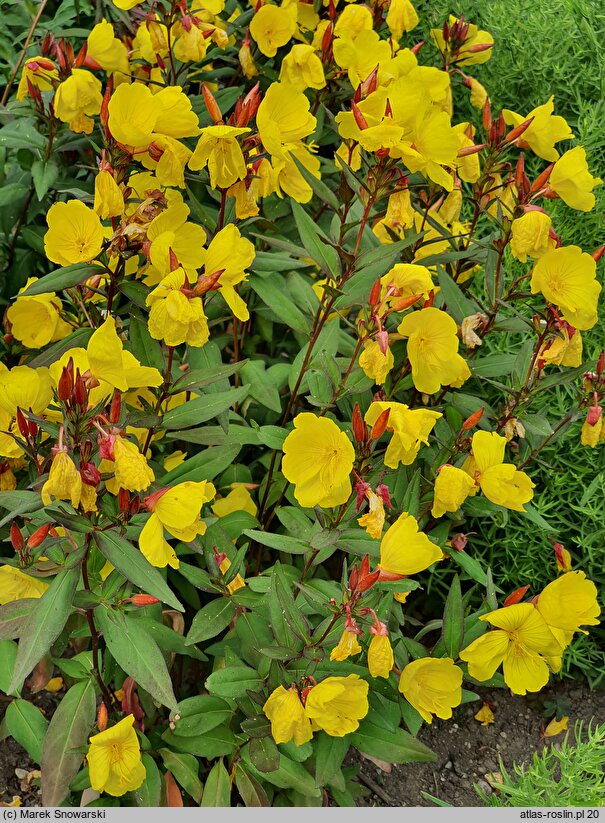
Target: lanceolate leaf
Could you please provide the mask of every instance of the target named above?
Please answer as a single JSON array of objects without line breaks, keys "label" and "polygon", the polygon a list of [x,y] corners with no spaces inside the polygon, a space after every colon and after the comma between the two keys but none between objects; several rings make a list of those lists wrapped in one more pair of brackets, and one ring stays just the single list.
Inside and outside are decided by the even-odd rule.
[{"label": "lanceolate leaf", "polygon": [[78,263],[57,270],[41,278],[36,282],[31,284],[23,294],[22,296],[30,296],[56,292],[72,287],[85,281],[94,275],[102,272],[104,270],[99,266],[86,263]]},{"label": "lanceolate leaf", "polygon": [[39,710],[31,703],[25,700],[18,699],[13,701],[8,705],[5,717],[6,728],[9,733],[27,752],[35,763],[40,763],[42,743],[48,726],[48,722]]},{"label": "lanceolate leaf", "polygon": [[94,540],[103,556],[131,582],[142,589],[145,593],[153,595],[163,602],[180,611],[184,610],[182,605],[173,593],[158,570],[148,562],[141,552],[128,541],[112,530],[102,532],[94,532]]},{"label": "lanceolate leaf", "polygon": [[400,728],[393,731],[386,729],[367,720],[363,720],[360,725],[359,729],[350,736],[351,743],[360,751],[390,763],[430,762],[436,760],[436,756],[430,749],[407,732]]},{"label": "lanceolate leaf", "polygon": [[33,608],[35,607],[37,600],[33,598],[26,598],[10,602],[0,606],[0,640],[5,640],[19,637]]},{"label": "lanceolate leaf", "polygon": [[139,621],[117,611],[110,611],[103,607],[98,607],[94,614],[104,635],[105,641],[110,652],[120,667],[129,675],[158,702],[173,709],[177,703],[166,663],[155,641]]},{"label": "lanceolate leaf", "polygon": [[447,655],[453,659],[456,659],[460,650],[464,634],[464,609],[462,599],[460,580],[457,574],[453,580],[446,600],[443,619],[443,628],[442,637]]},{"label": "lanceolate leaf", "polygon": [[13,693],[22,683],[25,678],[48,650],[63,628],[71,612],[73,599],[80,574],[79,565],[59,573],[33,608],[23,627],[22,635],[9,692]]},{"label": "lanceolate leaf", "polygon": [[241,401],[248,395],[249,385],[238,388],[223,392],[218,392],[193,399],[188,402],[169,411],[164,415],[163,424],[166,429],[173,430],[187,427],[199,424],[219,415]]},{"label": "lanceolate leaf", "polygon": [[70,783],[78,771],[83,760],[82,748],[87,744],[89,734],[95,721],[96,701],[95,689],[91,679],[74,684],[63,697],[52,718],[42,747],[41,768],[42,803],[46,806],[59,806],[66,797]]},{"label": "lanceolate leaf", "polygon": [[231,787],[228,773],[221,758],[211,769],[205,784],[201,804],[202,807],[230,807],[230,801]]}]

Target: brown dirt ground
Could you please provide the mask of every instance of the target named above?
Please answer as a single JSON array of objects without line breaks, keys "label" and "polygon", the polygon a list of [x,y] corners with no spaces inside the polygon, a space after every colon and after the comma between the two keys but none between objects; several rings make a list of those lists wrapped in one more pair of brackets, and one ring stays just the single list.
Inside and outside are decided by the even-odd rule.
[{"label": "brown dirt ground", "polygon": [[[436,762],[393,766],[391,773],[386,773],[371,762],[359,757],[350,760],[361,764],[359,778],[369,791],[368,796],[358,801],[359,806],[435,806],[421,794],[426,792],[456,807],[482,805],[472,785],[478,783],[486,793],[492,791],[485,777],[499,770],[498,759],[500,754],[507,770],[514,762],[525,763],[545,745],[541,735],[546,719],[544,709],[546,701],[564,701],[571,729],[576,720],[605,722],[605,691],[592,691],[575,681],[564,681],[537,696],[515,697],[499,689],[475,689],[481,700],[461,706],[450,721],[435,720],[431,726],[423,726],[418,737],[438,755]],[[36,768],[22,748],[12,738],[0,741],[0,802],[10,802],[14,796],[19,796],[23,806],[40,806],[39,779],[28,784],[23,779],[23,771],[30,772]],[[495,722],[486,728],[473,718],[484,699],[495,705]],[[28,697],[50,717],[58,696],[41,693]],[[0,701],[0,718],[6,705]],[[558,737],[548,742],[557,743]]]},{"label": "brown dirt ground", "polygon": [[359,778],[371,792],[357,804],[364,806],[436,806],[422,795],[424,791],[456,807],[483,805],[473,788],[476,782],[487,795],[492,791],[485,776],[499,771],[499,755],[508,772],[513,763],[528,763],[535,752],[541,751],[545,745],[555,744],[563,735],[545,741],[541,735],[545,722],[545,702],[558,699],[564,705],[571,730],[577,720],[605,722],[605,691],[592,691],[575,681],[564,681],[536,696],[518,697],[498,689],[474,689],[481,699],[495,704],[495,723],[485,727],[473,718],[482,704],[481,700],[461,706],[449,722],[435,719],[431,726],[423,726],[418,737],[438,755],[436,762],[393,766],[389,775],[370,762],[362,758]]}]

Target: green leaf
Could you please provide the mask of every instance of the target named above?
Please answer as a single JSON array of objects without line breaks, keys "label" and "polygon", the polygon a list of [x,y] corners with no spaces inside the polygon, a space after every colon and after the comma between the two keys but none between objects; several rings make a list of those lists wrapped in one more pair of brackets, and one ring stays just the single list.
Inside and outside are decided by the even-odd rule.
[{"label": "green leaf", "polygon": [[164,766],[171,772],[175,779],[181,786],[192,798],[198,805],[201,803],[203,792],[203,787],[199,777],[199,763],[195,756],[178,752],[174,752],[166,748],[161,748],[157,751],[162,757]]},{"label": "green leaf", "polygon": [[[31,598],[26,598],[10,602],[0,606],[0,640],[10,640],[20,636],[31,612],[37,603],[37,599]],[[3,687],[2,690],[7,691]]]},{"label": "green leaf", "polygon": [[54,807],[59,806],[68,794],[70,784],[80,768],[83,760],[83,749],[87,744],[89,734],[95,722],[96,704],[95,688],[91,680],[78,682],[70,688],[59,703],[50,723],[42,748],[41,759],[41,788],[43,805]]},{"label": "green leaf", "polygon": [[[177,482],[208,480],[212,480],[234,462],[242,447],[242,445],[232,445],[218,446],[204,450],[190,458],[162,477],[161,481],[163,485],[171,485]],[[186,439],[188,432],[178,432],[178,439]]]},{"label": "green leaf", "polygon": [[98,607],[94,613],[101,629],[108,649],[120,667],[129,675],[158,702],[172,709],[177,705],[169,673],[163,656],[154,639],[137,619],[116,611],[111,611],[103,607]]},{"label": "green leaf", "polygon": [[157,807],[161,805],[162,788],[163,781],[159,770],[153,758],[147,753],[143,753],[141,758],[146,770],[146,776],[142,785],[131,793],[136,806],[149,808],[153,807]]},{"label": "green leaf", "polygon": [[[175,709],[171,718],[175,726],[173,734],[178,737],[198,736],[228,721],[234,713],[232,707],[223,699],[209,695],[201,695],[189,698],[180,702]],[[179,715],[179,720],[175,719],[175,715]]]},{"label": "green leaf", "polygon": [[261,687],[263,680],[256,670],[247,666],[230,666],[217,670],[210,674],[205,683],[205,685],[209,692],[215,695],[226,698],[233,698],[244,697],[247,691],[256,691]]},{"label": "green leaf", "polygon": [[84,263],[78,263],[65,267],[61,268],[44,276],[37,281],[33,283],[23,292],[21,296],[30,296],[56,292],[69,288],[82,283],[92,276],[104,272],[101,266]]},{"label": "green leaf", "polygon": [[221,758],[211,769],[206,780],[203,791],[203,795],[200,806],[205,807],[230,807],[231,786],[228,772]]},{"label": "green leaf", "polygon": [[338,738],[328,735],[324,732],[319,732],[314,741],[315,751],[315,785],[318,787],[323,787],[330,783],[332,779],[340,769],[345,756],[349,750],[350,744],[348,736]]},{"label": "green leaf", "polygon": [[292,583],[286,576],[283,571],[281,565],[278,561],[274,567],[272,578],[272,585],[268,596],[270,600],[275,597],[283,618],[286,623],[300,640],[307,644],[311,644],[310,628],[308,623],[297,606],[291,589]]},{"label": "green leaf", "polygon": [[484,586],[487,586],[487,575],[481,563],[475,558],[471,556],[464,551],[458,551],[445,545],[444,549],[454,561],[458,563],[465,572],[474,580]]},{"label": "green leaf", "polygon": [[147,323],[141,318],[137,316],[131,316],[129,327],[129,348],[143,366],[154,367],[161,372],[165,369],[164,357],[161,346],[158,341],[153,339],[149,333]]},{"label": "green leaf", "polygon": [[175,430],[185,428],[205,422],[219,415],[236,404],[241,402],[249,393],[250,386],[247,385],[224,392],[218,392],[193,399],[177,407],[170,410],[164,415],[163,422],[164,429]]},{"label": "green leaf", "polygon": [[291,205],[293,214],[302,244],[309,255],[323,272],[337,280],[340,275],[341,269],[339,256],[331,246],[323,242],[321,238],[327,239],[321,230],[302,206],[292,200]]},{"label": "green leaf", "polygon": [[12,121],[0,129],[0,145],[12,149],[24,148],[29,150],[36,149],[42,150],[46,148],[47,141],[37,128],[33,118],[27,118],[23,117]]},{"label": "green leaf", "polygon": [[250,361],[246,360],[242,360],[231,364],[209,368],[194,369],[186,372],[174,382],[170,390],[172,394],[184,391],[195,391],[198,389],[206,387],[229,377],[244,367]]},{"label": "green leaf", "polygon": [[252,529],[247,529],[242,533],[259,543],[290,554],[305,554],[309,549],[309,544],[303,541],[283,535],[273,534],[258,530]]},{"label": "green leaf", "polygon": [[237,747],[237,741],[233,732],[227,726],[222,725],[209,730],[202,735],[189,737],[178,737],[168,730],[161,736],[170,749],[212,760],[216,758],[233,754]]},{"label": "green leaf", "polygon": [[244,767],[239,761],[236,766],[235,775],[235,780],[236,786],[243,800],[246,807],[268,807],[271,805],[265,791],[261,785]]},{"label": "green leaf", "polygon": [[281,757],[277,746],[271,737],[265,737],[261,738],[253,738],[248,745],[250,761],[257,771],[263,775],[278,769]]},{"label": "green leaf", "polygon": [[288,326],[294,330],[304,333],[308,333],[310,328],[310,321],[289,296],[284,285],[282,273],[274,273],[267,277],[261,277],[253,274],[248,281],[253,290],[273,313],[275,322]]},{"label": "green leaf", "polygon": [[61,340],[47,347],[32,359],[26,362],[32,368],[38,368],[42,366],[49,366],[60,358],[68,349],[80,347],[85,349],[95,329],[87,327],[76,330]]},{"label": "green leaf", "polygon": [[24,490],[0,491],[0,508],[8,509],[9,513],[5,517],[0,520],[0,526],[13,521],[17,515],[35,511],[41,508],[41,504],[40,495],[36,492]]},{"label": "green leaf", "polygon": [[10,639],[0,639],[0,692],[6,693],[11,679],[18,648],[17,644]]},{"label": "green leaf", "polygon": [[132,583],[140,588],[145,592],[157,598],[161,601],[180,611],[184,611],[183,606],[173,593],[158,570],[148,562],[141,552],[128,541],[112,530],[101,532],[94,532],[94,540],[102,555],[122,574]]},{"label": "green leaf", "polygon": [[237,610],[229,597],[222,597],[214,600],[203,607],[195,616],[188,634],[186,641],[188,645],[198,643],[216,636],[228,626],[235,616]]},{"label": "green leaf", "polygon": [[443,622],[442,637],[448,657],[456,659],[460,650],[464,634],[464,609],[459,576],[455,575],[453,579],[446,599],[443,618]]},{"label": "green leaf", "polygon": [[303,178],[309,185],[318,198],[335,210],[339,209],[341,204],[336,196],[332,191],[322,180],[317,178],[298,160],[294,154],[290,154],[290,157],[294,162]]},{"label": "green leaf", "polygon": [[350,736],[350,741],[359,751],[390,763],[432,762],[437,759],[436,755],[426,746],[400,727],[393,732],[366,719],[361,722],[359,729]]},{"label": "green leaf", "polygon": [[30,169],[37,197],[40,202],[49,190],[57,180],[59,170],[55,161],[50,158],[48,160],[38,159],[34,160]]},{"label": "green leaf", "polygon": [[279,393],[271,381],[265,369],[265,365],[263,361],[258,360],[256,361],[250,361],[242,368],[241,373],[242,379],[246,381],[250,386],[250,396],[263,406],[277,413],[281,413],[282,407]]},{"label": "green leaf", "polygon": [[438,279],[440,287],[448,312],[459,325],[464,318],[477,313],[477,306],[465,296],[460,287],[450,276],[443,267],[438,266]]},{"label": "green leaf", "polygon": [[5,715],[5,722],[8,733],[24,748],[35,763],[41,763],[41,751],[44,738],[48,726],[48,722],[39,710],[31,703],[25,700],[18,699],[12,701],[7,707]]},{"label": "green leaf", "polygon": [[41,658],[46,654],[62,630],[72,610],[72,603],[80,575],[80,568],[76,564],[72,568],[61,572],[53,579],[48,588],[33,607],[24,625],[11,683],[8,692],[13,694]]},{"label": "green leaf", "polygon": [[316,787],[314,778],[305,768],[302,764],[292,760],[280,753],[278,768],[269,772],[258,772],[252,761],[248,745],[242,749],[242,758],[253,775],[283,789],[294,789],[306,797],[313,798],[321,797],[321,789]]}]

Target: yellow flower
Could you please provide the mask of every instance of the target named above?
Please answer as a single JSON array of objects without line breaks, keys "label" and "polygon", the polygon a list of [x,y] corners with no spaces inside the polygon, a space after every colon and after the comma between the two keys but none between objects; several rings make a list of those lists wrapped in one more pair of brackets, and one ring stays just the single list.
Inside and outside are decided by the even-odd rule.
[{"label": "yellow flower", "polygon": [[[18,296],[16,300],[7,310],[7,318],[11,326],[11,334],[28,348],[39,349],[51,342],[55,342],[64,338],[72,331],[72,327],[61,318],[62,301],[52,292],[47,294],[28,296]],[[34,277],[29,279],[19,292],[19,295],[39,279]]]},{"label": "yellow flower", "polygon": [[510,245],[511,252],[515,258],[525,263],[528,257],[535,259],[539,258],[555,245],[555,240],[549,236],[552,225],[550,217],[542,211],[532,210],[512,221],[512,235]]},{"label": "yellow flower", "polygon": [[178,268],[168,274],[147,297],[146,302],[151,308],[148,321],[149,332],[152,338],[163,341],[169,346],[176,346],[186,342],[189,346],[198,347],[205,345],[209,338],[209,331],[201,297],[188,297],[182,290],[188,283],[185,272],[182,268]]},{"label": "yellow flower", "polygon": [[589,171],[584,148],[580,146],[576,146],[563,154],[555,164],[549,178],[549,187],[569,206],[577,210],[590,211],[595,206],[595,196],[591,190],[602,183],[601,179],[593,177]]},{"label": "yellow flower", "polygon": [[73,200],[66,202],[58,202],[53,204],[48,211],[46,217],[48,229],[44,237],[45,253],[49,260],[63,266],[93,260],[101,251],[103,239],[103,229],[98,215],[79,200]]},{"label": "yellow flower", "polygon": [[255,517],[257,513],[257,508],[247,488],[243,485],[238,484],[234,486],[230,492],[226,496],[215,501],[212,507],[213,512],[218,518],[223,517],[236,511],[245,511]]},{"label": "yellow flower", "polygon": [[100,171],[95,178],[95,184],[94,211],[98,214],[101,219],[120,216],[124,213],[125,207],[123,194],[115,180],[112,173],[105,169]]},{"label": "yellow flower", "polygon": [[116,82],[124,82],[129,74],[128,51],[125,44],[114,36],[113,26],[106,20],[102,20],[93,27],[86,41],[87,49],[86,56],[95,62],[108,73],[117,73]]},{"label": "yellow flower", "polygon": [[580,627],[584,625],[599,625],[598,617],[601,611],[597,598],[597,590],[595,584],[586,578],[586,574],[582,571],[569,571],[547,585],[538,598],[536,608],[551,629],[569,632],[584,631]]},{"label": "yellow flower", "polygon": [[503,462],[506,444],[506,438],[494,433],[479,431],[473,435],[472,442],[473,459],[465,464],[464,468],[479,484],[484,494],[491,502],[516,511],[525,511],[524,504],[529,502],[533,497],[533,489],[535,485],[525,472],[518,471],[514,465]]},{"label": "yellow flower", "polygon": [[470,86],[470,102],[473,107],[481,110],[483,109],[488,98],[488,94],[484,86],[474,78],[469,78]]},{"label": "yellow flower", "polygon": [[141,366],[138,360],[129,352],[124,350],[122,341],[117,335],[115,320],[111,315],[92,335],[87,346],[87,354],[91,373],[100,383],[104,382],[122,391],[140,387],[159,386],[162,382],[162,376],[158,370],[152,367]]},{"label": "yellow flower", "polygon": [[378,634],[373,634],[369,645],[367,658],[368,668],[372,677],[382,677],[388,679],[394,664],[394,655],[388,634]]},{"label": "yellow flower", "polygon": [[559,365],[571,367],[579,367],[582,363],[583,344],[581,332],[570,327],[566,324],[562,324],[562,328],[558,330],[557,335],[551,340],[545,343],[540,353],[539,358],[547,365]]},{"label": "yellow flower", "polygon": [[365,375],[371,379],[378,385],[383,385],[389,373],[394,365],[394,358],[389,346],[384,354],[376,340],[366,340],[364,343],[364,349],[359,358],[359,364]]},{"label": "yellow flower", "polygon": [[259,73],[251,53],[250,44],[250,40],[244,40],[238,53],[238,57],[241,68],[244,75],[247,79],[257,76]]},{"label": "yellow flower", "polygon": [[441,549],[428,538],[423,532],[419,531],[418,523],[414,517],[404,511],[390,527],[382,539],[380,547],[380,561],[378,567],[388,574],[401,575],[411,575],[424,570],[443,557]]},{"label": "yellow flower", "polygon": [[346,434],[329,418],[320,418],[311,413],[306,412],[297,415],[294,420],[294,430],[289,433],[283,444],[282,472],[287,480],[295,485],[294,495],[301,506],[308,508],[319,505],[325,508],[341,505],[347,501],[351,493],[350,475],[355,457],[355,451]]},{"label": "yellow flower", "polygon": [[46,57],[38,55],[25,61],[16,95],[17,100],[23,100],[27,98],[29,94],[28,81],[36,88],[42,91],[47,91],[53,88],[53,82],[57,82],[59,78],[58,71],[53,62]]},{"label": "yellow flower", "polygon": [[597,309],[598,298],[602,287],[596,279],[596,263],[592,256],[583,252],[578,246],[566,246],[550,250],[539,259],[534,267],[531,280],[531,290],[533,294],[541,292],[546,300],[560,308],[563,319],[576,329],[587,330],[593,327],[598,320]]},{"label": "yellow flower", "polygon": [[115,481],[119,489],[123,488],[133,492],[146,490],[155,478],[153,470],[149,467],[145,458],[139,451],[136,445],[122,437],[117,436],[113,448]]},{"label": "yellow flower", "polygon": [[339,15],[335,25],[334,32],[335,36],[341,38],[347,37],[354,41],[362,31],[372,30],[373,26],[372,14],[369,7],[365,5],[355,3],[346,6]]},{"label": "yellow flower", "polygon": [[184,462],[187,456],[185,452],[178,450],[173,452],[164,458],[163,463],[164,472],[168,473]]},{"label": "yellow flower", "polygon": [[196,482],[188,481],[152,494],[145,501],[146,507],[152,513],[142,530],[139,539],[139,548],[152,565],[162,568],[168,565],[178,569],[179,561],[173,549],[164,538],[164,528],[173,537],[184,542],[190,542],[206,532],[206,523],[200,519],[200,509],[215,496],[216,490],[212,483],[205,481]]},{"label": "yellow flower", "polygon": [[601,416],[593,423],[586,419],[583,423],[581,433],[581,445],[594,448],[601,442],[603,430],[603,417]]},{"label": "yellow flower", "polygon": [[[238,590],[246,586],[245,582],[241,575],[238,572],[227,585],[227,589],[230,595],[234,594]],[[219,565],[219,569],[224,576],[232,565],[229,558],[225,557]]]},{"label": "yellow flower", "polygon": [[461,687],[463,674],[461,669],[455,665],[451,658],[422,658],[413,661],[405,666],[401,674],[398,688],[405,698],[419,713],[428,724],[432,723],[433,714],[442,719],[448,719],[452,717],[452,709],[460,705],[462,698],[462,691]]},{"label": "yellow flower", "polygon": [[9,370],[4,367],[0,368],[0,410],[3,410],[12,417],[16,416],[17,408],[24,410],[31,410],[34,415],[38,416],[45,411],[52,399],[52,390],[49,371],[46,367],[34,368],[27,366],[16,366]]},{"label": "yellow flower", "polygon": [[378,539],[382,538],[382,532],[385,520],[385,512],[383,499],[369,488],[364,495],[368,498],[369,510],[364,516],[358,518],[359,525],[373,538]]},{"label": "yellow flower", "polygon": [[410,0],[391,0],[386,18],[386,22],[393,38],[399,42],[404,32],[410,32],[417,26],[419,19],[417,14]]},{"label": "yellow flower", "polygon": [[384,464],[390,468],[397,468],[400,464],[411,465],[417,457],[421,444],[428,445],[428,437],[438,419],[442,417],[441,413],[426,409],[411,410],[407,405],[395,402],[374,401],[370,406],[364,417],[365,422],[372,427],[384,411],[390,410],[386,431],[394,433],[384,456]]},{"label": "yellow flower", "polygon": [[91,737],[87,757],[91,786],[96,792],[105,792],[113,796],[119,796],[139,788],[145,780],[146,770],[141,760],[140,744],[136,732],[133,727],[134,716],[130,714],[113,726]]},{"label": "yellow flower", "polygon": [[356,631],[351,631],[345,628],[342,633],[339,643],[332,650],[330,656],[330,661],[343,661],[353,655],[360,653],[362,649],[358,641]]},{"label": "yellow flower", "polygon": [[256,123],[263,145],[271,155],[281,155],[283,144],[293,144],[309,135],[316,127],[316,118],[309,112],[310,104],[305,95],[285,83],[273,83],[266,92],[257,112]]},{"label": "yellow flower", "polygon": [[568,729],[569,717],[564,715],[559,721],[555,717],[549,722],[544,731],[544,737],[547,738],[553,737]]},{"label": "yellow flower", "polygon": [[523,695],[528,692],[537,692],[545,686],[549,678],[548,660],[560,658],[562,649],[540,613],[530,603],[519,603],[496,610],[480,617],[484,621],[489,622],[497,630],[488,632],[475,640],[460,653],[460,658],[467,663],[470,676],[481,681],[490,679],[502,663],[505,682],[513,693]]},{"label": "yellow flower", "polygon": [[26,574],[18,569],[8,565],[4,565],[0,567],[0,605],[27,598],[39,598],[48,589],[48,584]]},{"label": "yellow flower", "polygon": [[292,738],[298,747],[311,740],[313,733],[310,720],[305,716],[305,711],[295,686],[291,686],[287,691],[283,686],[278,686],[271,694],[263,706],[263,711],[271,723],[271,734],[276,743],[288,743]]},{"label": "yellow flower", "polygon": [[41,490],[41,497],[44,505],[49,505],[52,499],[63,500],[70,500],[73,507],[77,508],[79,504],[82,490],[82,480],[80,474],[73,461],[64,448],[54,455],[48,478]]},{"label": "yellow flower", "polygon": [[455,321],[448,314],[433,307],[429,307],[411,313],[404,317],[397,331],[403,336],[408,338],[408,355],[411,365],[414,384],[419,391],[428,394],[434,394],[439,391],[442,385],[460,387],[470,375],[470,371],[465,361],[458,353],[457,327]]},{"label": "yellow flower", "polygon": [[109,100],[108,109],[108,127],[114,138],[123,145],[135,147],[147,147],[151,141],[157,118],[157,110],[152,93],[146,85],[139,83],[119,85]]},{"label": "yellow flower", "polygon": [[[381,278],[382,288],[382,298],[387,300],[389,305],[396,307],[398,302],[405,298],[409,298],[415,295],[421,296],[426,300],[434,289],[434,285],[431,274],[428,268],[415,264],[400,264],[396,265]],[[391,222],[393,217],[393,209],[396,203],[393,195],[389,200],[389,209],[391,209]],[[387,210],[386,222],[389,215]],[[403,220],[407,225],[407,218]]]},{"label": "yellow flower", "polygon": [[251,21],[249,30],[261,53],[268,57],[275,56],[277,49],[287,44],[296,31],[297,7],[295,3],[279,7],[269,3],[258,9]]},{"label": "yellow flower", "polygon": [[147,238],[150,242],[149,258],[154,267],[164,276],[168,275],[171,270],[171,251],[176,257],[180,265],[187,271],[198,269],[203,264],[206,253],[204,247],[206,240],[206,233],[201,226],[186,221],[190,210],[184,203],[174,203],[152,220],[147,229]]},{"label": "yellow flower", "polygon": [[474,480],[462,469],[446,464],[440,468],[435,481],[434,492],[434,499],[431,513],[433,517],[438,518],[447,512],[456,512],[469,495],[473,495],[476,491]]},{"label": "yellow flower", "polygon": [[319,89],[324,88],[326,84],[322,62],[311,45],[303,44],[296,44],[282,61],[279,79],[279,83],[288,83],[299,92],[308,88]]},{"label": "yellow flower", "polygon": [[313,729],[321,729],[331,736],[342,737],[355,731],[359,725],[359,721],[365,717],[369,709],[368,696],[369,684],[354,673],[346,677],[329,677],[314,686],[307,695],[305,706],[305,715],[311,721]]},{"label": "yellow flower", "polygon": [[520,147],[526,145],[539,157],[550,162],[556,161],[560,155],[553,145],[562,140],[573,138],[573,133],[563,117],[553,115],[554,105],[552,95],[547,102],[534,109],[525,116],[506,109],[502,112],[505,122],[511,126],[516,127],[533,117],[532,123],[523,133],[519,142]]},{"label": "yellow flower", "polygon": [[482,725],[486,727],[495,722],[494,717],[494,713],[490,707],[487,703],[483,703],[482,707],[479,710],[474,716],[474,719],[481,723]]},{"label": "yellow flower", "polygon": [[68,123],[71,130],[77,133],[91,134],[94,124],[90,116],[100,113],[102,101],[101,84],[99,80],[90,73],[82,69],[74,68],[70,76],[57,87],[53,103],[55,116],[64,123]]},{"label": "yellow flower", "polygon": [[208,165],[211,188],[227,188],[239,180],[243,180],[247,173],[246,165],[240,144],[236,137],[250,132],[250,128],[240,128],[224,125],[214,125],[201,129],[202,133],[195,150],[188,163],[190,169],[199,170]]},{"label": "yellow flower", "polygon": [[218,281],[219,291],[225,301],[235,316],[240,320],[244,322],[249,319],[249,312],[245,303],[235,290],[235,286],[247,279],[248,274],[246,270],[253,262],[255,255],[254,245],[246,238],[242,237],[239,230],[234,224],[230,223],[217,233],[209,245],[204,263],[206,276],[210,276],[220,271],[221,275]]}]

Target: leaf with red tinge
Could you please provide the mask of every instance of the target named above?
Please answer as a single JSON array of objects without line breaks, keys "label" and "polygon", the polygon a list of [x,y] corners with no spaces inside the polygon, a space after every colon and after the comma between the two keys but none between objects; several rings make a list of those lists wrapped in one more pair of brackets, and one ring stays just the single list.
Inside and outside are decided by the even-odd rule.
[{"label": "leaf with red tinge", "polygon": [[164,773],[164,779],[166,795],[166,805],[169,807],[183,807],[183,799],[179,788],[175,780],[170,771]]}]

